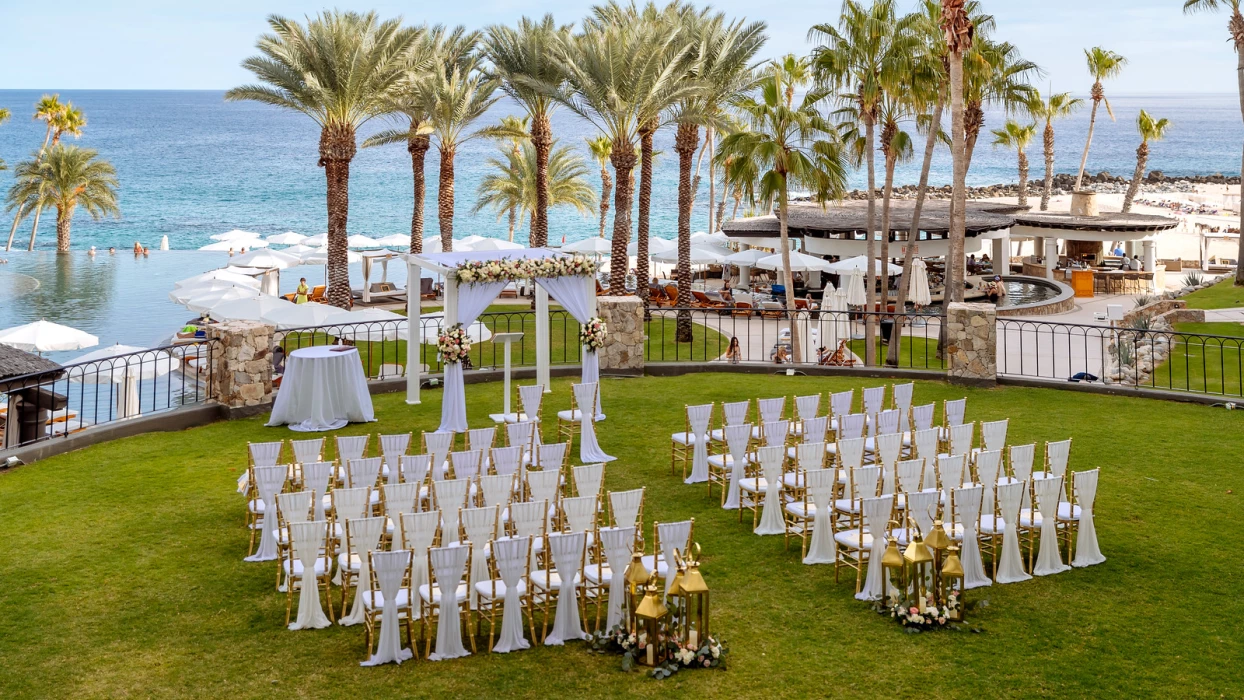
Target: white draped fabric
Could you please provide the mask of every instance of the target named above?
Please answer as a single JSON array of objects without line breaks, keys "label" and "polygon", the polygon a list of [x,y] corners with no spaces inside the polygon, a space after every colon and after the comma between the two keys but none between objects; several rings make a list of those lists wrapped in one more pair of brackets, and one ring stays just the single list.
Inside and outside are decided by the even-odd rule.
[{"label": "white draped fabric", "polygon": [[556,646],[564,645],[565,641],[588,639],[589,635],[584,631],[578,608],[578,589],[587,533],[577,532],[548,535],[548,546],[560,580],[554,628],[544,641],[545,645]]},{"label": "white draped fabric", "polygon": [[350,614],[337,621],[342,625],[347,626],[363,623],[365,619],[365,611],[363,603],[364,594],[370,591],[371,586],[370,567],[368,560],[368,553],[377,548],[381,536],[385,530],[387,520],[384,516],[349,520],[346,524],[348,531],[350,546],[349,556],[358,557],[360,564],[358,575],[355,579],[354,598]]},{"label": "white draped fabric", "polygon": [[1040,545],[1037,560],[1033,568],[1033,574],[1039,576],[1056,574],[1071,569],[1061,559],[1057,530],[1057,520],[1058,504],[1062,494],[1063,479],[1059,477],[1050,477],[1043,479],[1033,479],[1033,487],[1041,519],[1040,528]]},{"label": "white draped fabric", "polygon": [[694,442],[691,475],[684,481],[688,484],[708,482],[708,453],[707,449],[708,435],[708,427],[712,412],[713,404],[690,406],[687,410],[689,423]]},{"label": "white draped fabric", "polygon": [[446,660],[470,655],[463,645],[462,630],[457,592],[463,578],[468,557],[471,551],[468,546],[450,546],[429,549],[429,554],[431,566],[440,595],[435,651],[427,657],[430,661]]},{"label": "white draped fabric", "polygon": [[[675,551],[682,552],[689,546],[693,527],[693,519],[658,524],[658,538],[661,544],[661,553],[663,561],[667,568],[665,576],[665,594],[667,594],[672,584],[676,570],[674,555]],[[654,554],[654,566],[650,569],[655,571],[659,568],[656,564]]]},{"label": "white draped fabric", "polygon": [[[604,453],[597,441],[594,428],[597,417],[591,414],[590,407],[598,394],[599,385],[594,383],[573,384],[576,403],[580,408],[581,421],[580,450],[580,460],[585,463],[592,463],[614,461],[616,457]],[[589,409],[582,409],[586,405]]]},{"label": "white draped fabric", "polygon": [[[427,478],[431,463],[431,456],[427,454],[422,454],[418,455],[403,455],[399,460],[402,477],[406,483],[423,484]],[[416,501],[416,513],[419,509]]]},{"label": "white draped fabric", "polygon": [[813,501],[815,510],[811,542],[807,553],[802,562],[807,565],[835,563],[837,556],[837,551],[830,520],[830,501],[836,481],[836,472],[832,469],[810,469],[805,472],[806,487]]},{"label": "white draped fabric", "polygon": [[963,529],[961,559],[964,572],[963,587],[967,589],[989,586],[993,583],[984,570],[977,534],[979,528],[984,488],[980,486],[955,489],[955,504],[959,509]]},{"label": "white draped fabric", "polygon": [[[464,386],[461,363],[445,364],[441,422],[438,431],[464,432],[467,428]],[[497,296],[506,285],[506,281],[473,283],[458,286],[456,319],[445,319],[446,330],[459,323],[463,328],[468,328]]]},{"label": "white draped fabric", "polygon": [[633,527],[638,523],[640,506],[642,506],[644,494],[644,488],[640,488],[626,491],[612,491],[608,493],[615,527]]},{"label": "white draped fabric", "polygon": [[[554,278],[538,277],[533,281],[545,289],[579,324],[585,324],[592,318],[592,300],[595,296],[595,279],[590,276],[567,276]],[[583,350],[581,384],[599,383],[599,363],[596,351],[585,346]],[[605,420],[599,392],[596,397],[596,421]]]},{"label": "white draped fabric", "polygon": [[865,524],[871,534],[871,546],[866,578],[861,591],[855,595],[857,600],[881,600],[883,591],[883,569],[881,561],[887,546],[885,534],[889,518],[892,511],[894,498],[892,494],[873,498],[864,498],[861,503]]},{"label": "white draped fabric", "polygon": [[785,447],[780,445],[763,447],[757,450],[757,460],[760,464],[765,483],[765,493],[760,521],[753,532],[758,535],[776,535],[785,533],[785,526],[780,498],[780,492],[783,460],[785,456]]},{"label": "white draped fabric", "polygon": [[304,440],[291,440],[290,443],[294,454],[295,462],[302,464],[319,461],[322,459],[322,454],[324,437]]},{"label": "white draped fabric", "polygon": [[431,458],[432,475],[433,480],[442,480],[446,478],[446,460],[454,439],[454,433],[437,431],[432,433],[424,433],[424,441]]},{"label": "white draped fabric", "polygon": [[381,435],[380,439],[384,465],[387,471],[387,483],[392,484],[399,482],[399,465],[400,459],[407,451],[411,437],[409,433],[391,435]]},{"label": "white draped fabric", "polygon": [[1071,564],[1075,567],[1084,567],[1102,563],[1107,560],[1100,551],[1096,534],[1093,515],[1095,498],[1099,477],[1099,469],[1075,473],[1073,480],[1076,505],[1080,507],[1075,556]]},{"label": "white draped fabric", "polygon": [[281,387],[274,403],[268,426],[288,425],[291,430],[302,432],[326,431],[342,428],[350,422],[369,422],[375,420],[371,398],[357,348],[340,349],[340,346],[315,346],[295,350],[289,354]]},{"label": "white draped fabric", "polygon": [[271,561],[278,558],[276,537],[277,519],[276,497],[288,474],[287,465],[255,466],[253,470],[259,498],[263,505],[260,544],[258,550],[252,555],[245,558],[247,562]]},{"label": "white draped fabric", "polygon": [[740,482],[744,477],[747,458],[747,449],[753,426],[749,422],[725,426],[724,432],[730,458],[730,474],[726,500],[722,509],[740,509]]},{"label": "white draped fabric", "polygon": [[520,584],[526,568],[531,544],[531,537],[515,537],[495,540],[492,544],[492,553],[499,573],[505,585],[502,627],[496,644],[493,648],[493,652],[504,653],[530,648],[530,643],[524,638]]},{"label": "white draped fabric", "polygon": [[633,551],[636,530],[634,526],[603,529],[599,532],[611,576],[609,583],[609,592],[606,623],[604,629],[609,631],[622,622],[623,605],[626,595],[625,571],[629,564]]},{"label": "white draped fabric", "polygon": [[[300,590],[297,618],[287,627],[291,630],[312,629],[322,629],[332,625],[321,607],[316,569],[316,560],[325,558],[320,551],[326,540],[328,521],[317,520],[309,522],[290,524],[290,533],[293,556],[302,567],[301,574],[298,578]],[[330,566],[330,562],[324,561],[323,566]]]},{"label": "white draped fabric", "polygon": [[1024,571],[1023,560],[1019,547],[1018,522],[1021,503],[1028,484],[1022,481],[1016,481],[998,486],[998,504],[999,516],[1004,520],[1004,530],[1001,556],[995,579],[1000,584],[1014,583],[1028,580],[1032,577]]},{"label": "white draped fabric", "polygon": [[514,423],[523,422],[529,422],[534,423],[539,420],[540,411],[543,399],[544,387],[540,384],[520,386],[518,389],[523,415],[523,420],[515,420]]},{"label": "white draped fabric", "polygon": [[468,582],[468,594],[470,608],[475,611],[478,607],[478,592],[475,588],[476,583],[489,580],[489,573],[487,551],[488,544],[496,535],[497,522],[499,517],[498,507],[470,508],[461,511],[462,527],[476,554],[471,561]]},{"label": "white draped fabric", "polygon": [[[252,467],[277,465],[284,441],[274,441],[276,442],[248,443],[248,450],[250,454]],[[237,484],[237,492],[245,494],[249,485],[250,473],[244,473],[239,476]]]},{"label": "white draped fabric", "polygon": [[437,507],[441,511],[442,527],[441,542],[443,546],[459,543],[459,509],[465,505],[469,482],[465,479],[433,481],[433,490]]},{"label": "white draped fabric", "polygon": [[377,551],[371,554],[382,601],[380,627],[378,637],[379,641],[376,652],[367,660],[360,663],[361,666],[374,666],[390,662],[400,663],[413,657],[413,651],[401,647],[400,621],[397,601],[405,573],[411,565],[412,556],[410,550],[398,550],[389,552]]},{"label": "white draped fabric", "polygon": [[324,499],[327,495],[328,485],[334,466],[331,462],[306,462],[302,464],[303,489],[314,491],[314,520],[326,520],[324,508]]},{"label": "white draped fabric", "polygon": [[[403,536],[403,547],[410,549],[412,553],[411,576],[411,590],[418,591],[420,586],[428,584],[427,553],[435,538],[440,519],[439,512],[433,511],[403,514],[400,519]],[[422,615],[418,605],[412,603],[412,618],[417,619]]]}]

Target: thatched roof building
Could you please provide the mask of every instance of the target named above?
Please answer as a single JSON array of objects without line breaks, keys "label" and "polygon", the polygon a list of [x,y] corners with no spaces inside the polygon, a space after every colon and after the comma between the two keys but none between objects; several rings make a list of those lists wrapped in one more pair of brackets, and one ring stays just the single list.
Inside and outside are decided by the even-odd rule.
[{"label": "thatched roof building", "polygon": [[[838,203],[829,203],[824,206],[808,203],[792,203],[789,208],[788,233],[792,237],[811,238],[864,239],[867,226],[867,202],[862,200],[850,200]],[[968,201],[966,230],[969,237],[1009,228],[1015,221],[1015,214],[1027,210],[1011,204]],[[928,200],[923,204],[918,227],[923,233],[920,240],[934,240],[949,237],[949,202],[944,200]],[[779,235],[779,224],[775,214],[725,222],[721,228],[730,238],[771,237]],[[914,200],[891,201],[890,216],[891,241],[905,241],[910,230],[914,213]],[[881,227],[881,207],[879,201],[876,206],[875,227]]]},{"label": "thatched roof building", "polygon": [[61,365],[40,356],[0,344],[0,392],[7,392],[21,387],[11,385],[9,381],[11,378],[38,373],[49,373],[60,369]]}]

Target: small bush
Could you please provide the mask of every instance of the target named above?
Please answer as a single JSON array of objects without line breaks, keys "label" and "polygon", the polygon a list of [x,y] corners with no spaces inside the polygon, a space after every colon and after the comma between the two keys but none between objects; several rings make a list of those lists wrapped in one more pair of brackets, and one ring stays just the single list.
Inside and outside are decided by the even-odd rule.
[{"label": "small bush", "polygon": [[1141,294],[1135,298],[1135,308],[1141,308],[1158,300],[1155,297],[1149,294]]},{"label": "small bush", "polygon": [[1185,286],[1197,287],[1205,283],[1205,278],[1202,274],[1195,272],[1185,274]]}]

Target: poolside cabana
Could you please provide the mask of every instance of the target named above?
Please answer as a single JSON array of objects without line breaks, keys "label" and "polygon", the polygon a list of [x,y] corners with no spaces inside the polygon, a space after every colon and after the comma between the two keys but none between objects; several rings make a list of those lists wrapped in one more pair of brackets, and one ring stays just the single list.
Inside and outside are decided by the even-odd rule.
[{"label": "poolside cabana", "polygon": [[1058,246],[1060,240],[1066,241],[1066,256],[1075,260],[1085,255],[1092,255],[1095,264],[1101,262],[1103,245],[1118,241],[1125,242],[1128,257],[1135,255],[1135,243],[1140,242],[1143,252],[1143,271],[1155,274],[1152,283],[1158,289],[1162,286],[1156,276],[1157,251],[1156,242],[1159,233],[1176,228],[1180,224],[1177,219],[1165,216],[1110,212],[1091,216],[1076,215],[1066,212],[1028,212],[1017,215],[1010,234],[1014,239],[1034,239],[1036,251],[1042,258],[1045,279],[1053,280],[1055,268],[1059,259]]}]

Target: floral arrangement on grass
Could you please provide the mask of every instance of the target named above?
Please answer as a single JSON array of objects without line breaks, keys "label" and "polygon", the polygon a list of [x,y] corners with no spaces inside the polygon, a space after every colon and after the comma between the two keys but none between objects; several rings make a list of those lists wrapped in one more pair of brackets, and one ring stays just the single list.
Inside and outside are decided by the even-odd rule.
[{"label": "floral arrangement on grass", "polygon": [[605,323],[600,317],[592,317],[587,323],[582,326],[580,333],[580,343],[594,350],[598,350],[604,346],[607,335],[607,328]]},{"label": "floral arrangement on grass", "polygon": [[[960,590],[953,590],[947,597],[945,604],[939,607],[931,595],[922,602],[913,600],[899,601],[896,596],[892,596],[887,606],[877,602],[876,608],[880,614],[887,614],[910,633],[944,629],[957,631],[966,630],[976,633],[983,631],[978,627],[965,627],[951,619],[953,613],[962,607]],[[987,607],[988,600],[980,600],[967,607]]]},{"label": "floral arrangement on grass", "polygon": [[461,363],[471,350],[471,339],[461,324],[456,324],[439,336],[437,346],[439,356],[442,362],[448,364]]},{"label": "floral arrangement on grass", "polygon": [[[725,643],[710,634],[697,647],[668,639],[664,641],[666,649],[666,661],[652,668],[647,675],[657,679],[665,679],[683,669],[724,669],[729,650]],[[646,641],[628,632],[619,624],[608,632],[597,630],[591,640],[591,647],[594,652],[602,654],[609,653],[620,654],[622,658],[622,671],[632,671],[638,664],[637,658],[646,652]]]},{"label": "floral arrangement on grass", "polygon": [[515,259],[505,258],[487,261],[466,261],[457,266],[454,274],[460,284],[503,282],[540,277],[593,276],[597,269],[597,263],[581,255],[538,259]]}]

